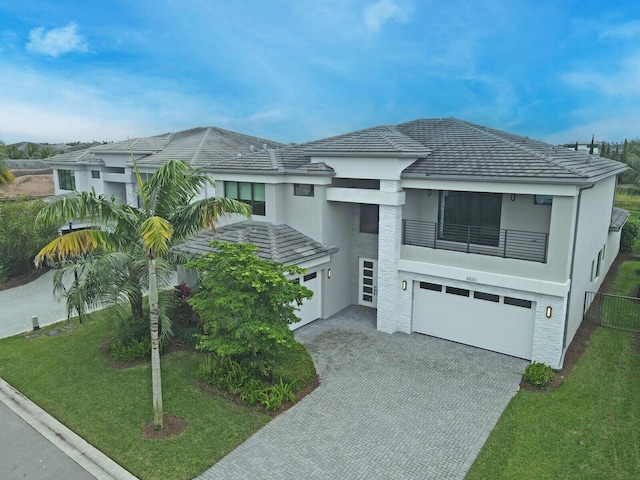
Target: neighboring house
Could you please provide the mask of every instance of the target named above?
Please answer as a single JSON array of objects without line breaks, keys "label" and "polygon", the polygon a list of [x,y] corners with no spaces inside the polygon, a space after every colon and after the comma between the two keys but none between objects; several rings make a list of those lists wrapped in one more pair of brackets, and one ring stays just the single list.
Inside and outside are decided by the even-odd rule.
[{"label": "neighboring house", "polygon": [[[216,180],[216,195],[238,198],[252,205],[253,221],[232,217],[215,234],[204,232],[183,247],[198,252],[210,238],[258,243],[263,257],[304,266],[309,270],[301,279],[314,291],[313,307],[301,313],[301,325],[317,317],[326,318],[354,303],[377,309],[377,329],[384,332],[418,332],[561,367],[565,352],[582,320],[585,291],[597,290],[618,252],[620,231],[629,214],[613,207],[617,175],[627,168],[621,163],[551,145],[455,119],[422,119],[394,126],[382,126],[294,146],[258,147],[259,151],[217,156],[195,153],[189,160],[211,172]],[[152,149],[137,158],[148,173],[176,153]],[[125,192],[128,201],[135,201],[135,186]],[[98,152],[94,151],[87,170],[97,161]],[[158,137],[137,142],[157,141]]]}]

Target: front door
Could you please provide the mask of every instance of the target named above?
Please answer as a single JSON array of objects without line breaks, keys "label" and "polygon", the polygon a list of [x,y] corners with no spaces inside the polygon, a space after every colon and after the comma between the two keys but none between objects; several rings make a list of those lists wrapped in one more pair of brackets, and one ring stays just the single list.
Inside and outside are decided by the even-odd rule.
[{"label": "front door", "polygon": [[375,308],[377,305],[377,259],[359,258],[359,304]]}]

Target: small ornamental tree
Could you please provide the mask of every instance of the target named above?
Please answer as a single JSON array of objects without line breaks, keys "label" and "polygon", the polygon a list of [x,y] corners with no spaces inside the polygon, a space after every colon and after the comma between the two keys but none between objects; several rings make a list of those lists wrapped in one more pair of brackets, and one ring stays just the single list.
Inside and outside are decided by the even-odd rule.
[{"label": "small ornamental tree", "polygon": [[299,321],[296,312],[304,299],[312,298],[313,292],[299,283],[288,280],[287,276],[303,274],[305,270],[295,266],[288,266],[257,258],[255,245],[240,244],[215,241],[210,244],[214,251],[187,263],[186,267],[196,269],[200,276],[200,290],[188,301],[202,318],[204,333],[201,337],[197,348],[224,357],[229,357],[239,361],[248,361],[254,365],[268,366],[273,354],[294,344],[294,336],[288,325]]}]

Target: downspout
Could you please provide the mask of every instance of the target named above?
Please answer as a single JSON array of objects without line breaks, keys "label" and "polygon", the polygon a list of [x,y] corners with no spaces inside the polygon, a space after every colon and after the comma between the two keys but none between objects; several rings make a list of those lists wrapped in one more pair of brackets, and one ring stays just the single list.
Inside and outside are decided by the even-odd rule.
[{"label": "downspout", "polygon": [[578,228],[581,205],[581,199],[583,191],[594,187],[595,183],[580,188],[578,196],[578,203],[576,211],[576,219],[574,229],[574,239],[572,249],[570,273],[570,288],[567,299],[567,304],[564,321],[563,348],[561,363],[561,367],[563,364],[567,349],[566,341],[567,343],[568,321],[568,315],[570,310],[571,296],[573,288],[573,281],[576,249]]}]

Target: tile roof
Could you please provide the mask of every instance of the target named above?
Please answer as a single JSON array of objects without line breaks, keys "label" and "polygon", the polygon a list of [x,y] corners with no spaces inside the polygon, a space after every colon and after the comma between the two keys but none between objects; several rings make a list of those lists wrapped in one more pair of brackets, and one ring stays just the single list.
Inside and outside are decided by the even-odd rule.
[{"label": "tile roof", "polygon": [[453,118],[445,119],[421,119],[393,126],[381,126],[329,138],[228,159],[215,165],[212,169],[248,172],[312,174],[330,174],[334,171],[323,162],[311,163],[311,157],[318,159],[326,158],[327,163],[331,164],[331,157],[341,156],[392,157],[416,158],[415,162],[403,171],[403,178],[425,178],[458,179],[472,181],[490,180],[503,181],[530,181],[548,183],[586,183],[623,172],[627,167],[622,163],[597,156],[560,147]]},{"label": "tile roof", "polygon": [[471,181],[493,180],[580,184],[620,173],[627,169],[625,164],[583,152],[552,145],[513,134],[452,118],[440,119],[420,119],[393,126],[380,126],[297,145],[286,145],[214,127],[206,127],[93,147],[87,150],[56,156],[51,163],[98,162],[102,152],[128,152],[129,148],[144,155],[137,161],[140,166],[158,166],[170,159],[182,160],[212,172],[262,173],[266,174],[333,175],[333,170],[322,159],[331,165],[333,157],[365,156],[370,157],[415,158],[415,162],[403,171],[403,178],[455,179]]},{"label": "tile roof", "polygon": [[218,240],[231,242],[250,243],[258,247],[257,256],[261,258],[289,265],[295,265],[315,259],[337,252],[338,248],[324,245],[308,237],[285,224],[277,225],[268,222],[245,221],[218,228],[216,232],[207,230],[194,235],[186,242],[175,248],[180,251],[192,254],[201,254],[213,251],[208,243],[214,240]]},{"label": "tile roof", "polygon": [[626,210],[614,207],[612,212],[611,223],[610,221],[609,231],[618,231],[622,228],[629,217],[630,213]]},{"label": "tile roof", "polygon": [[141,157],[137,160],[138,166],[159,166],[171,159],[182,160],[196,167],[205,167],[212,168],[220,164],[224,166],[227,162],[240,156],[247,155],[270,148],[284,147],[281,143],[215,127],[199,127],[179,132],[162,134],[157,136],[99,145],[91,148],[52,157],[51,163],[83,163],[87,161],[99,161],[101,154],[133,152]]},{"label": "tile roof", "polygon": [[574,182],[588,181],[623,172],[627,167],[620,162],[560,147],[453,118],[441,119],[417,120],[395,126],[397,129],[420,142],[429,145],[433,151],[431,155],[419,159],[403,172],[403,176],[487,179],[487,178],[508,179],[541,179],[545,181],[561,181]]}]

